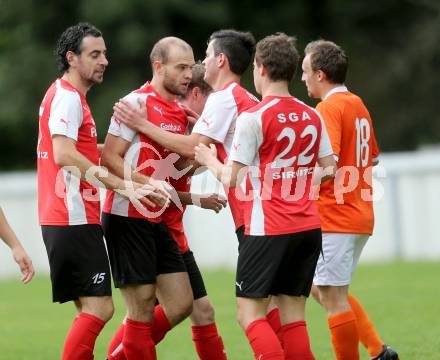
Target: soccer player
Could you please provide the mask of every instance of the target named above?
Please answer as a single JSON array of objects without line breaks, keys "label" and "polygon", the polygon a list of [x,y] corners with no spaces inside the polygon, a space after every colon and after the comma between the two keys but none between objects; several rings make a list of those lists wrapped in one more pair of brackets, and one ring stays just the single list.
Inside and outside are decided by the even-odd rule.
[{"label": "soccer player", "polygon": [[[236,290],[239,322],[247,337],[257,359],[314,359],[310,346],[304,315],[306,298],[309,296],[316,264],[321,248],[321,234],[318,210],[315,203],[310,198],[311,182],[316,163],[325,168],[334,166],[333,152],[324,126],[317,112],[289,94],[288,85],[295,75],[299,59],[294,38],[279,33],[263,39],[257,43],[254,64],[254,82],[256,90],[263,98],[261,103],[241,114],[238,119],[231,152],[227,165],[223,165],[216,159],[214,147],[209,148],[202,144],[196,147],[195,160],[209,167],[221,182],[232,187],[239,186],[245,174],[250,171],[246,182],[247,196],[244,202],[245,235],[240,241],[236,280]],[[282,345],[266,317],[271,294],[275,295],[281,318]]]},{"label": "soccer player", "polygon": [[333,347],[338,360],[347,359],[359,359],[358,346],[359,339],[364,345],[373,359],[397,360],[399,355],[380,339],[360,302],[353,296],[348,294],[349,285],[362,250],[373,230],[374,218],[372,201],[363,195],[372,191],[372,166],[378,163],[379,153],[374,133],[371,117],[361,98],[350,92],[344,84],[348,66],[348,60],[343,50],[331,41],[318,40],[308,44],[305,50],[305,57],[302,64],[302,79],[305,83],[310,97],[322,99],[316,108],[325,121],[335,154],[339,170],[336,179],[321,185],[319,197],[319,206],[323,239],[323,251],[319,259],[314,280],[318,290],[318,300],[326,309]]},{"label": "soccer player", "polygon": [[23,276],[22,275],[21,281],[25,284],[29,283],[33,277],[35,273],[32,261],[23,247],[13,230],[10,226],[7,220],[1,207],[0,208],[0,237],[11,250],[14,261],[17,263]]},{"label": "soccer player", "polygon": [[[203,317],[204,322],[193,329],[197,349],[199,353],[214,354],[216,359],[224,358],[223,345],[213,322],[213,311],[206,294],[201,276],[183,233],[182,210],[173,205],[162,214],[139,214],[121,204],[116,195],[109,194],[104,210],[103,220],[116,287],[121,287],[122,295],[127,299],[127,290],[131,288],[143,289],[144,298],[135,297],[140,300],[132,305],[127,301],[127,319],[113,339],[109,349],[109,359],[125,359],[124,353],[118,345],[122,334],[134,312],[145,315],[141,320],[153,322],[151,341],[156,345],[170,329],[192,313],[194,295],[197,310],[193,316]],[[185,95],[191,80],[194,62],[192,48],[183,40],[173,37],[167,37],[157,42],[151,52],[150,59],[153,70],[153,79],[140,89],[128,95],[125,99],[136,106],[140,100],[146,107],[146,114],[143,121],[151,121],[167,131],[184,134],[187,126],[187,115],[175,98]],[[178,192],[187,192],[187,178],[175,175],[176,168],[168,160],[179,156],[169,152],[142,134],[137,133],[118,121],[117,116],[113,116],[103,152],[102,161],[117,173],[124,173],[128,161],[132,161],[129,165],[138,170],[131,175],[136,178],[148,175],[166,178],[170,176],[172,184]],[[219,210],[223,206],[221,200],[206,199]],[[160,305],[153,307],[156,293]],[[189,275],[194,291],[193,295],[188,279]],[[139,347],[147,341],[139,339]],[[153,233],[155,228],[164,229],[159,232]],[[158,266],[158,276],[154,270]],[[141,250],[138,244],[144,244]],[[166,224],[171,233],[167,231]]]},{"label": "soccer player", "polygon": [[[203,111],[189,136],[184,136],[167,132],[151,123],[144,121],[145,115],[127,102],[121,101],[115,105],[115,112],[120,120],[137,131],[145,134],[155,141],[171,151],[175,152],[188,158],[194,158],[194,147],[200,143],[207,144],[216,144],[218,151],[218,157],[224,163],[231,149],[237,118],[242,112],[257,104],[258,100],[240,85],[240,78],[251,62],[255,47],[255,39],[251,33],[232,30],[221,30],[213,33],[209,39],[205,58],[203,62],[205,66],[205,80],[215,91],[209,96]],[[235,225],[237,238],[242,237],[244,232],[243,210],[236,196],[243,197],[241,187],[234,190],[225,189]],[[268,319],[276,332],[280,329],[279,311],[273,305],[268,314]]]},{"label": "soccer player", "polygon": [[[65,30],[58,40],[56,54],[59,68],[63,75],[50,86],[41,104],[39,114],[39,132],[37,152],[38,160],[38,195],[39,217],[44,242],[48,254],[52,285],[53,301],[62,303],[73,300],[79,314],[75,319],[66,339],[62,356],[63,360],[92,359],[95,341],[104,325],[112,316],[114,310],[111,295],[110,270],[100,222],[100,211],[99,192],[96,186],[104,186],[115,190],[120,194],[135,200],[133,191],[142,185],[131,182],[126,182],[98,166],[97,133],[91,111],[86,101],[86,95],[92,86],[102,82],[104,72],[108,64],[105,43],[100,31],[88,23],[80,23]],[[154,188],[148,185],[142,195],[148,194],[163,206],[168,200],[168,196],[161,192],[153,193]]]}]

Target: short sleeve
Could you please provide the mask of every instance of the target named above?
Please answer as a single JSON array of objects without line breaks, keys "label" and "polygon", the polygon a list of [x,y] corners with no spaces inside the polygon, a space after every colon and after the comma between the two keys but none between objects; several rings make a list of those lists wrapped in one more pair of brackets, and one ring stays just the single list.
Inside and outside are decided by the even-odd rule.
[{"label": "short sleeve", "polygon": [[325,122],[319,113],[315,110],[316,114],[319,116],[321,124],[321,134],[318,153],[318,159],[322,158],[327,156],[334,155],[334,153],[332,145],[327,129]]},{"label": "short sleeve", "polygon": [[220,91],[210,95],[205,105],[205,107],[200,117],[194,127],[192,132],[207,136],[220,143],[224,143],[229,130],[231,126],[235,126],[234,121],[237,116],[237,106],[232,94],[230,92]]},{"label": "short sleeve", "polygon": [[238,118],[230,154],[228,159],[248,166],[253,164],[256,155],[262,140],[258,135],[262,131],[258,131],[258,125],[256,120],[255,113],[249,113],[243,112]]},{"label": "short sleeve", "polygon": [[[136,135],[136,131],[133,130],[124,124],[117,120],[112,116],[109,127],[108,132],[110,134],[117,137],[120,137],[129,142],[133,140]],[[147,96],[148,94],[131,93],[124,97],[124,100],[128,101],[131,105],[135,107],[139,107],[139,100],[146,101]]]},{"label": "short sleeve", "polygon": [[338,109],[333,107],[327,103],[321,101],[317,106],[317,110],[321,116],[324,123],[323,130],[325,127],[328,138],[329,137],[331,145],[334,154],[338,159],[340,155],[341,141],[342,131],[340,117],[338,117]]},{"label": "short sleeve", "polygon": [[81,100],[79,94],[71,91],[62,90],[58,90],[53,98],[50,111],[50,115],[48,123],[51,136],[56,135],[63,135],[76,141],[78,137],[78,131],[82,124],[83,116]]}]

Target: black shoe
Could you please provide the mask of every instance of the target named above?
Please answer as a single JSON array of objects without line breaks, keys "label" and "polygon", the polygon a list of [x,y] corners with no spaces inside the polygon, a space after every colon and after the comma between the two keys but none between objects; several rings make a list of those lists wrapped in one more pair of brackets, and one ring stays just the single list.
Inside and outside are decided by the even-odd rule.
[{"label": "black shoe", "polygon": [[383,351],[377,356],[372,359],[373,360],[399,360],[399,357],[396,351],[390,347],[388,345],[384,344],[383,349]]}]

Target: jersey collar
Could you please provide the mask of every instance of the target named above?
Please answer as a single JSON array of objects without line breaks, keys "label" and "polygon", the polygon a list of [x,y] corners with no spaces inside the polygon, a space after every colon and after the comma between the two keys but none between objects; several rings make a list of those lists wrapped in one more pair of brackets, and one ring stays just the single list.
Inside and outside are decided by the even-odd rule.
[{"label": "jersey collar", "polygon": [[344,92],[348,92],[348,90],[346,86],[344,85],[340,86],[338,86],[332,89],[324,96],[323,100],[327,99],[327,98],[333,94],[338,93]]}]

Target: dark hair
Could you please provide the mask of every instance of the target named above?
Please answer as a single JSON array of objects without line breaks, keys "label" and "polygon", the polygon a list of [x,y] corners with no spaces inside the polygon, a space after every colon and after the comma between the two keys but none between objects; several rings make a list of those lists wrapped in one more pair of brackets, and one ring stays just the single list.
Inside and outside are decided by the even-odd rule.
[{"label": "dark hair", "polygon": [[299,54],[296,48],[296,38],[288,36],[283,33],[277,33],[264,38],[257,43],[256,48],[255,60],[258,65],[263,65],[267,70],[269,78],[273,81],[277,81],[284,80],[289,82],[294,78],[299,61]]},{"label": "dark hair", "polygon": [[189,85],[188,86],[188,90],[187,95],[194,87],[199,87],[203,95],[207,95],[213,91],[212,87],[204,80],[205,68],[203,64],[199,61],[193,66],[192,71],[192,79]]},{"label": "dark hair", "polygon": [[255,37],[249,32],[242,32],[234,30],[221,30],[215,32],[210,36],[209,41],[210,42],[214,40],[213,45],[215,55],[222,53],[228,58],[230,70],[235,74],[241,76],[245,71],[251,62],[255,48]]},{"label": "dark hair", "polygon": [[84,38],[88,36],[92,36],[97,38],[102,37],[102,33],[97,28],[92,25],[88,23],[77,23],[79,24],[70,27],[65,30],[61,35],[58,40],[55,52],[58,68],[62,73],[68,70],[70,66],[66,58],[66,52],[71,51],[77,54],[80,54],[82,50],[81,45]]},{"label": "dark hair", "polygon": [[324,40],[318,40],[309,43],[305,49],[305,55],[310,55],[311,65],[312,70],[315,71],[320,70],[324,72],[329,82],[337,84],[341,84],[345,82],[348,66],[348,58],[342,48],[333,42]]}]

